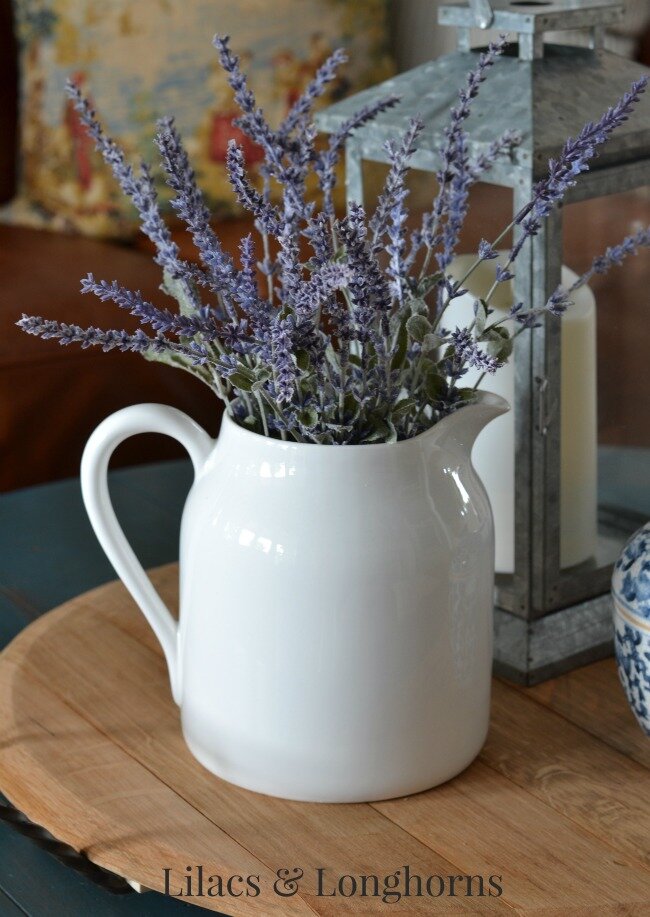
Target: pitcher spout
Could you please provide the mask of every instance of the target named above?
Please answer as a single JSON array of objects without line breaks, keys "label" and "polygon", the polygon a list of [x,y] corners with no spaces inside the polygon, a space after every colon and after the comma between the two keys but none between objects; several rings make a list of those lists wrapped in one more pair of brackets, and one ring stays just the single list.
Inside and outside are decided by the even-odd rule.
[{"label": "pitcher spout", "polygon": [[508,412],[510,407],[507,401],[499,395],[483,391],[477,391],[475,401],[470,403],[444,418],[424,434],[430,444],[440,448],[454,448],[462,453],[469,459],[475,440],[487,424],[494,419]]}]

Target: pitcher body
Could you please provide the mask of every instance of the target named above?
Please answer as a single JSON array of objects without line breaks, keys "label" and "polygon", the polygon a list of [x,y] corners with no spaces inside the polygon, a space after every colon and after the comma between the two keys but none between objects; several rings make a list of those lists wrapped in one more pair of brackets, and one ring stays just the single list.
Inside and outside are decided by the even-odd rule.
[{"label": "pitcher body", "polygon": [[202,442],[203,456],[195,464],[197,475],[183,513],[180,553],[180,622],[166,651],[185,738],[197,759],[218,776],[252,790],[294,799],[333,802],[367,801],[413,793],[447,780],[466,767],[480,750],[488,727],[491,671],[494,543],[492,518],[487,496],[469,461],[473,439],[487,421],[506,409],[501,399],[482,394],[478,404],[468,405],[416,438],[393,444],[334,447],[282,442],[244,430],[226,416],[217,443]]}]

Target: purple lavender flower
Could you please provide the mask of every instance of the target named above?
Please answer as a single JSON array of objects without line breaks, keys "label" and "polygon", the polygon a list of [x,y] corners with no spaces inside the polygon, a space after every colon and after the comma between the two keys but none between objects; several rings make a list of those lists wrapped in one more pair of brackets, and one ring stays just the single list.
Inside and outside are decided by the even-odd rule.
[{"label": "purple lavender flower", "polygon": [[495,273],[496,283],[503,283],[514,279],[514,274],[504,266],[497,264],[496,266]]},{"label": "purple lavender flower", "polygon": [[[180,258],[178,246],[172,239],[171,234],[160,213],[155,186],[148,166],[142,162],[139,177],[135,175],[132,166],[127,163],[124,152],[115,141],[105,135],[88,100],[84,98],[80,90],[72,81],[67,81],[66,91],[96,147],[110,168],[125,194],[132,200],[140,215],[142,232],[157,246],[156,262],[174,278],[184,278],[187,274],[187,264]],[[192,285],[187,283],[186,293],[197,306],[198,301]]]},{"label": "purple lavender flower", "polygon": [[525,309],[523,303],[519,302],[510,307],[508,315],[516,321],[523,329],[530,328],[539,327],[540,323],[536,320],[546,311],[555,316],[561,316],[573,303],[569,298],[568,293],[559,285],[554,292],[549,298],[543,307],[537,308]]},{"label": "purple lavender flower", "polygon": [[594,259],[589,269],[575,281],[568,291],[570,293],[587,283],[593,275],[607,273],[612,267],[621,265],[627,257],[637,254],[640,247],[650,247],[650,227],[644,227],[635,233],[624,238],[622,242],[617,245],[608,247],[605,252]]},{"label": "purple lavender flower", "polygon": [[534,186],[532,200],[520,211],[515,220],[523,229],[510,255],[510,264],[516,259],[525,241],[539,231],[541,222],[564,197],[569,189],[575,185],[580,174],[588,170],[590,161],[598,155],[598,148],[607,141],[615,129],[627,120],[634,107],[647,87],[648,77],[643,77],[633,83],[631,87],[614,106],[610,107],[596,123],[588,122],[582,129],[577,138],[570,138],[566,141],[559,158],[550,160],[548,175]]},{"label": "purple lavender flower", "polygon": [[498,258],[498,253],[491,244],[485,240],[481,240],[479,244],[478,251],[479,258],[483,261],[486,260],[492,260]]},{"label": "purple lavender flower", "polygon": [[451,122],[447,131],[447,141],[442,150],[442,166],[438,173],[440,188],[433,210],[433,222],[430,228],[431,239],[425,239],[428,246],[436,243],[433,231],[439,227],[441,219],[446,218],[442,232],[442,250],[436,257],[440,270],[445,270],[453,259],[461,229],[467,213],[469,188],[505,149],[510,149],[514,144],[514,137],[510,135],[500,138],[478,163],[471,163],[468,152],[468,136],[462,125],[470,115],[472,102],[478,95],[481,83],[485,81],[488,71],[503,53],[507,44],[505,36],[500,36],[497,42],[490,43],[487,52],[481,54],[476,67],[468,76],[466,87],[459,92],[460,105],[451,111]]},{"label": "purple lavender flower", "polygon": [[468,144],[468,139],[465,131],[459,131],[455,146],[456,161],[453,175],[448,183],[446,220],[443,226],[441,236],[442,250],[436,254],[436,258],[439,268],[443,271],[447,268],[453,259],[461,229],[467,213],[469,194],[472,178],[469,167]]},{"label": "purple lavender flower", "polygon": [[[472,103],[478,94],[481,83],[485,80],[488,71],[505,49],[507,43],[505,37],[501,36],[497,42],[489,45],[487,52],[480,54],[476,67],[468,75],[466,85],[459,93],[460,104],[451,110],[449,124],[445,131],[445,141],[440,151],[441,164],[436,174],[439,185],[439,189],[431,212],[423,217],[422,230],[422,241],[430,251],[439,241],[437,235],[441,222],[447,215],[451,207],[450,194],[450,184],[455,178],[457,183],[455,193],[456,199],[454,205],[458,217],[465,212],[465,200],[466,184],[471,174],[475,174],[475,167],[472,173],[466,151],[466,136],[462,125],[470,115]],[[442,257],[443,262],[450,263],[450,247],[454,247],[451,233],[446,242],[446,251]]]},{"label": "purple lavender flower", "polygon": [[352,203],[349,207],[347,216],[338,222],[337,229],[341,240],[345,245],[348,263],[353,273],[348,283],[353,309],[353,315],[356,328],[356,339],[365,344],[370,339],[373,320],[376,316],[384,335],[388,335],[388,317],[392,300],[390,290],[376,259],[371,252],[367,243],[367,234],[368,230],[365,211],[360,204]]},{"label": "purple lavender flower", "polygon": [[559,285],[554,292],[549,298],[545,306],[545,310],[556,316],[561,316],[572,303],[568,297],[568,293]]},{"label": "purple lavender flower", "polygon": [[307,202],[305,189],[308,170],[314,155],[314,142],[316,134],[315,126],[311,125],[304,129],[301,142],[291,146],[287,151],[288,164],[279,170],[276,177],[283,190],[283,213],[285,220],[308,222],[314,210],[314,202]]},{"label": "purple lavender flower", "polygon": [[514,149],[522,143],[522,135],[517,131],[507,130],[498,138],[490,144],[487,150],[468,162],[467,169],[469,173],[472,184],[481,180],[486,173],[491,170],[495,163],[503,156],[511,156]]},{"label": "purple lavender flower", "polygon": [[276,133],[272,131],[265,119],[262,111],[256,104],[254,95],[248,86],[246,77],[241,70],[239,57],[231,52],[229,44],[229,35],[214,35],[213,44],[219,55],[221,65],[234,92],[234,97],[243,114],[234,123],[239,127],[256,143],[263,148],[269,160],[269,166],[279,168],[283,149],[278,140]]},{"label": "purple lavender flower", "polygon": [[388,272],[393,282],[393,288],[398,299],[402,300],[403,275],[402,264],[405,248],[405,224],[407,216],[405,203],[408,192],[405,182],[410,160],[416,150],[418,138],[424,126],[421,118],[413,118],[400,142],[387,141],[385,146],[390,162],[390,167],[384,190],[378,200],[376,209],[370,221],[370,227],[373,233],[371,251],[374,256],[381,250],[383,237],[387,233],[389,240],[386,249],[389,256]]},{"label": "purple lavender flower", "polygon": [[248,234],[240,242],[241,269],[238,276],[238,281],[235,293],[237,301],[253,325],[261,328],[266,327],[271,304],[261,297],[257,282],[256,266],[257,262],[254,242],[252,235]]},{"label": "purple lavender flower", "polygon": [[552,159],[549,163],[549,175],[535,186],[532,207],[537,217],[544,217],[548,215],[553,205],[561,200],[568,189],[575,185],[577,178],[581,172],[588,170],[588,164],[598,153],[598,147],[605,143],[615,129],[627,120],[632,110],[647,87],[648,77],[643,77],[633,83],[630,90],[595,123],[590,122],[585,125],[576,139],[567,140],[558,159]]},{"label": "purple lavender flower", "polygon": [[469,329],[457,327],[450,336],[458,361],[462,364],[466,363],[470,366],[492,375],[502,364],[495,358],[490,356],[480,349],[477,343],[473,339]]},{"label": "purple lavender flower", "polygon": [[541,220],[532,215],[529,215],[521,221],[521,231],[517,240],[513,246],[509,255],[508,264],[512,264],[516,260],[524,245],[529,239],[537,234],[541,227]]},{"label": "purple lavender flower", "polygon": [[[441,310],[467,290],[447,272],[467,211],[469,187],[501,156],[509,155],[519,139],[509,131],[472,159],[464,125],[486,73],[504,49],[503,39],[481,55],[453,109],[442,147],[438,195],[406,253],[406,171],[423,124],[414,119],[404,137],[388,144],[390,167],[386,186],[370,221],[361,204],[349,203],[347,215],[336,218],[332,195],[339,152],[357,128],[397,103],[393,96],[361,110],[338,129],[322,152],[317,150],[310,115],[314,104],[332,81],[345,55],[337,51],[326,61],[276,130],[266,122],[226,37],[216,37],[215,45],[242,115],[235,123],[263,150],[261,191],[247,174],[241,146],[231,142],[226,161],[229,179],[240,202],[253,214],[260,237],[259,252],[251,234],[240,241],[238,261],[223,249],[173,119],[160,120],[156,142],[173,196],[172,207],[187,226],[200,256],[200,265],[184,261],[160,213],[152,175],[145,164],[136,173],[120,148],[105,136],[87,102],[73,86],[68,90],[97,146],[141,216],[143,232],[156,244],[156,259],[164,271],[163,291],[178,301],[179,312],[158,306],[114,281],[96,280],[91,273],[82,282],[82,291],[114,303],[138,319],[143,327],[134,333],[72,325],[24,315],[18,324],[25,332],[68,344],[136,352],[186,369],[211,386],[226,403],[233,418],[265,435],[329,444],[390,441],[415,435],[466,403],[467,392],[458,385],[471,367],[492,374],[507,359],[512,346],[502,318],[487,325],[490,298],[497,284],[511,279],[516,255],[612,131],[625,118],[644,87],[643,80],[601,119],[567,144],[545,180],[537,184],[530,204],[517,217],[519,235],[506,265],[496,265],[496,282],[484,300],[475,302],[473,322],[449,332],[440,325]],[[572,289],[650,244],[650,228],[631,235],[599,256]],[[527,309],[519,302],[508,311],[519,332],[536,326],[543,314],[561,315],[568,307],[570,290],[557,289],[543,306]],[[306,192],[309,172],[314,171],[323,197],[319,213]],[[496,245],[482,239],[475,264],[497,259]],[[426,249],[422,271],[413,277],[414,258],[423,245]],[[441,271],[427,275],[428,261],[435,256]],[[281,187],[279,203],[270,193],[275,182]],[[311,249],[311,258],[303,259],[303,240]],[[203,303],[198,293],[206,290],[211,301]]]},{"label": "purple lavender flower", "polygon": [[293,321],[289,318],[282,318],[278,313],[272,322],[270,339],[272,352],[271,363],[273,371],[273,386],[275,398],[280,405],[291,402],[294,395],[297,370],[293,357],[293,343],[292,336],[294,328]]},{"label": "purple lavender flower", "polygon": [[241,146],[231,139],[228,146],[226,165],[229,180],[241,204],[252,213],[262,230],[270,235],[277,235],[282,224],[275,207],[266,201],[250,182],[246,174],[244,155]]},{"label": "purple lavender flower", "polygon": [[234,272],[232,258],[224,252],[220,242],[210,224],[211,215],[197,186],[194,171],[190,165],[189,158],[174,124],[173,117],[159,120],[156,141],[167,175],[168,184],[175,193],[172,205],[182,220],[186,223],[203,261],[209,271],[213,289],[218,293],[231,290],[234,280]]},{"label": "purple lavender flower", "polygon": [[[274,234],[269,223],[269,197],[270,179],[275,178],[284,189],[285,203],[294,213],[304,216],[303,209],[308,207],[304,200],[304,181],[308,163],[313,157],[313,129],[311,125],[302,123],[313,101],[310,94],[320,89],[323,76],[329,77],[333,69],[342,62],[342,56],[336,52],[330,65],[324,65],[324,72],[301,99],[295,117],[289,113],[290,128],[300,125],[302,129],[298,138],[291,139],[285,124],[277,131],[273,131],[265,119],[262,111],[256,104],[255,98],[241,69],[239,58],[230,51],[229,36],[215,35],[213,43],[218,52],[221,64],[234,91],[234,97],[243,114],[232,122],[265,151],[265,162],[260,170],[265,180],[264,194],[259,195],[245,178],[243,154],[240,149],[240,161],[228,151],[226,164],[229,171],[229,178],[242,205],[253,212],[252,204],[256,199],[267,208],[264,216],[260,216],[263,231]],[[285,160],[285,154],[290,159],[289,165]],[[236,171],[230,174],[231,167]]]},{"label": "purple lavender flower", "polygon": [[278,133],[280,137],[285,137],[293,131],[301,127],[311,111],[316,100],[323,95],[330,83],[336,79],[338,68],[347,61],[347,53],[342,49],[336,49],[319,68],[307,87],[294,104],[280,126]]},{"label": "purple lavender flower", "polygon": [[219,334],[219,339],[221,347],[233,353],[242,354],[248,354],[254,351],[254,344],[250,338],[250,332],[248,318],[240,317],[225,323],[220,327]]},{"label": "purple lavender flower", "polygon": [[329,215],[323,211],[315,214],[304,229],[302,234],[309,240],[313,253],[313,257],[308,264],[309,267],[316,267],[321,266],[327,263],[333,258],[334,250]]},{"label": "purple lavender flower", "polygon": [[297,315],[303,317],[308,314],[315,314],[320,307],[332,305],[329,313],[335,320],[347,322],[348,311],[334,298],[335,306],[330,295],[336,291],[349,287],[352,277],[352,269],[351,265],[334,261],[325,264],[313,272],[309,280],[303,281],[296,291],[294,306]]},{"label": "purple lavender flower", "polygon": [[449,275],[445,275],[440,282],[441,287],[447,293],[447,302],[450,302],[454,299],[464,295],[468,292],[467,289],[463,288],[460,282],[455,280]]},{"label": "purple lavender flower", "polygon": [[342,124],[330,137],[327,149],[315,158],[314,169],[319,181],[319,187],[323,195],[322,211],[330,217],[334,212],[332,193],[335,185],[336,175],[335,171],[342,151],[347,141],[358,128],[373,120],[380,114],[394,107],[401,99],[397,96],[388,96],[362,108]]},{"label": "purple lavender flower", "polygon": [[93,346],[100,346],[105,353],[114,349],[139,353],[168,351],[190,357],[196,366],[208,361],[207,352],[197,345],[185,346],[169,340],[159,333],[152,339],[139,329],[132,334],[122,330],[102,330],[92,326],[84,328],[75,324],[64,323],[24,314],[17,324],[25,333],[47,339],[58,339],[61,345],[79,343],[83,349]]},{"label": "purple lavender flower", "polygon": [[91,272],[81,282],[81,290],[82,294],[93,293],[102,301],[112,301],[145,324],[151,325],[156,331],[189,338],[200,335],[207,341],[213,340],[220,334],[220,328],[215,319],[213,311],[206,306],[190,315],[176,314],[166,309],[161,309],[144,299],[139,291],[130,291],[114,281],[110,283],[104,280],[97,282]]},{"label": "purple lavender flower", "polygon": [[404,210],[404,202],[408,193],[405,187],[405,179],[409,169],[409,162],[417,147],[417,140],[424,126],[420,117],[411,119],[407,130],[399,142],[390,140],[384,144],[389,159],[390,167],[383,191],[380,195],[373,215],[370,221],[370,227],[373,233],[372,251],[376,254],[381,248],[381,242],[392,218],[396,216],[399,221]]},{"label": "purple lavender flower", "polygon": [[525,310],[523,302],[517,302],[510,307],[508,315],[512,318],[520,325],[522,330],[532,328],[540,327],[541,323],[537,320],[539,313],[537,310]]}]

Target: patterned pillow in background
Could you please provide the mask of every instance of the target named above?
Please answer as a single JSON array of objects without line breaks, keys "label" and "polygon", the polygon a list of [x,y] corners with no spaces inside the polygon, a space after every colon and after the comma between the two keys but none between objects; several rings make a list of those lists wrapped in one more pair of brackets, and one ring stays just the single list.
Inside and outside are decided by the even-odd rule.
[{"label": "patterned pillow in background", "polygon": [[[259,163],[259,152],[231,123],[235,113],[231,92],[210,41],[214,32],[230,33],[233,50],[241,56],[257,98],[273,124],[279,122],[317,68],[335,47],[345,46],[351,58],[322,104],[386,78],[393,70],[387,47],[387,0],[261,0],[145,0],[13,0],[20,49],[21,105],[19,195],[2,213],[5,221],[105,237],[129,237],[135,230],[135,216],[84,131],[62,87],[69,76],[88,94],[109,134],[121,142],[130,158],[156,161],[153,139],[156,118],[172,113],[185,140],[200,183],[217,218],[238,213],[223,165],[229,137],[242,141],[249,165]],[[160,177],[161,198],[168,194]]]}]

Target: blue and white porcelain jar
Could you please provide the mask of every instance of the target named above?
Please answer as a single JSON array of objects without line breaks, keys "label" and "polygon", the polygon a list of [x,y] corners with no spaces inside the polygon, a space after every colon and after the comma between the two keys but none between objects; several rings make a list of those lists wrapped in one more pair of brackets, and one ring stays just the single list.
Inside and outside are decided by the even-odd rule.
[{"label": "blue and white porcelain jar", "polygon": [[612,580],[612,591],[614,606],[615,647],[619,676],[626,693],[628,701],[639,724],[646,734],[650,736],[650,521],[632,536],[615,565]]}]

